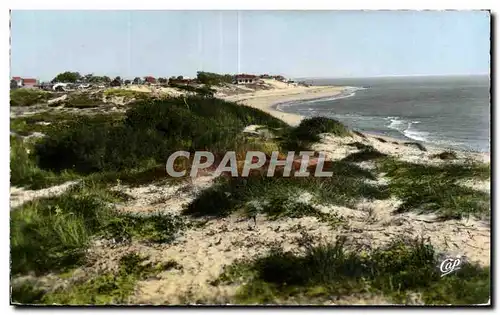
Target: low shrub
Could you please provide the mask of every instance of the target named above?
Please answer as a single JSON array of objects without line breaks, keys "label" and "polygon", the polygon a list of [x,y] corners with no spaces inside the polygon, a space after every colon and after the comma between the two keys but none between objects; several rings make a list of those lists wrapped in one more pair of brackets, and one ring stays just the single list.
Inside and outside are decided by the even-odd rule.
[{"label": "low shrub", "polygon": [[461,269],[443,278],[438,267],[441,262],[433,246],[428,242],[421,240],[397,240],[386,246],[364,251],[350,251],[345,248],[346,238],[339,238],[336,243],[326,243],[314,246],[307,245],[305,255],[299,255],[284,251],[280,248],[273,248],[268,255],[251,261],[240,261],[227,267],[215,284],[243,283],[235,297],[237,303],[277,303],[277,300],[286,301],[292,299],[296,301],[314,299],[319,302],[329,300],[332,295],[340,297],[365,293],[378,294],[390,299],[395,303],[404,303],[409,292],[421,292],[425,303],[430,304],[475,304],[487,302],[490,295],[489,270],[468,262],[462,263]]},{"label": "low shrub", "polygon": [[247,140],[242,138],[241,131],[246,125],[257,124],[278,128],[285,125],[282,121],[256,109],[219,100],[195,97],[182,98],[139,102],[129,109],[123,122],[118,121],[110,122],[96,120],[92,117],[82,117],[74,120],[50,134],[37,145],[35,151],[38,163],[42,169],[58,171],[70,169],[82,174],[87,174],[106,171],[113,172],[140,168],[150,164],[163,165],[171,153],[180,150],[193,152],[197,150],[208,150],[214,153],[235,150]]},{"label": "low shrub", "polygon": [[489,165],[471,163],[459,164],[448,164],[439,166],[416,164],[395,160],[391,158],[378,159],[378,169],[391,179],[388,186],[390,193],[394,195],[403,201],[397,212],[416,210],[422,212],[435,212],[443,219],[458,219],[472,215],[482,218],[490,214],[490,195],[486,193],[459,185],[456,181],[464,178],[489,179],[490,171]]},{"label": "low shrub", "polygon": [[457,159],[457,156],[455,152],[453,151],[443,151],[443,152],[436,154],[432,155],[431,158],[438,158],[442,160],[452,160]]},{"label": "low shrub", "polygon": [[133,293],[137,281],[150,278],[163,271],[181,267],[174,261],[169,261],[165,263],[155,264],[151,262],[146,263],[149,257],[142,257],[135,253],[124,255],[120,260],[118,273],[108,272],[61,289],[45,294],[32,287],[30,291],[21,287],[15,292],[33,292],[28,296],[23,296],[20,294],[13,295],[14,302],[41,304],[86,305],[123,304],[127,304],[129,296]]},{"label": "low shrub", "polygon": [[350,154],[344,158],[343,157],[343,161],[348,162],[360,162],[378,159],[382,158],[387,157],[387,154],[382,153],[372,147],[367,147],[357,152]]},{"label": "low shrub", "polygon": [[46,103],[48,100],[52,98],[54,94],[50,92],[44,91],[37,89],[22,88],[18,89],[10,90],[10,106],[29,106]]},{"label": "low shrub", "polygon": [[[216,185],[204,191],[185,209],[184,213],[196,216],[225,216],[238,209],[248,208],[249,202],[257,201],[268,205],[260,207],[259,212],[274,216],[294,216],[312,212],[311,209],[302,207],[299,202],[293,201],[300,195],[307,193],[311,195],[313,203],[324,203],[352,206],[359,198],[378,199],[384,199],[389,196],[385,186],[373,186],[366,183],[365,179],[374,179],[373,174],[355,165],[343,162],[325,163],[324,171],[334,172],[332,177],[314,177],[314,170],[310,170],[311,177],[282,177],[278,175],[274,177],[266,177],[267,172],[256,174],[246,178],[240,177],[220,178]],[[319,212],[314,214],[319,217]]]},{"label": "low shrub", "polygon": [[307,149],[310,144],[320,140],[319,134],[324,133],[330,133],[336,136],[343,137],[349,136],[351,133],[344,125],[336,120],[324,117],[314,117],[303,119],[298,126],[290,130],[289,134],[286,137],[286,147],[292,149]]}]

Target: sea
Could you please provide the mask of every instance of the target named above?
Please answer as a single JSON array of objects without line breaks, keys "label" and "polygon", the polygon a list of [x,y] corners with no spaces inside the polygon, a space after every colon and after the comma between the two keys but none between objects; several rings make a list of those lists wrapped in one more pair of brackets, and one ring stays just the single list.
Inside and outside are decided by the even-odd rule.
[{"label": "sea", "polygon": [[336,119],[355,130],[398,138],[402,140],[415,141],[432,146],[467,151],[490,152],[490,78],[487,74],[482,76],[425,76],[360,78],[310,79],[302,80],[312,85],[323,85],[346,86],[345,92],[334,97],[283,103],[276,105],[277,110],[299,114],[307,117],[324,116]]}]

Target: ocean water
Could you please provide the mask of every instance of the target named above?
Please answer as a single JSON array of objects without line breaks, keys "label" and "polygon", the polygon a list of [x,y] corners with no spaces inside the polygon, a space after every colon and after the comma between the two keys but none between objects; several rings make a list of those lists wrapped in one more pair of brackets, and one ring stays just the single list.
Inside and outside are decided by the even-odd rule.
[{"label": "ocean water", "polygon": [[314,116],[324,116],[334,118],[357,130],[384,135],[405,140],[415,141],[439,147],[484,152],[490,152],[490,76],[479,76],[413,77],[395,77],[305,80],[314,85],[333,85],[350,87],[343,94],[335,97],[304,101],[283,103],[276,106],[277,109],[285,112],[296,113],[309,117]]}]

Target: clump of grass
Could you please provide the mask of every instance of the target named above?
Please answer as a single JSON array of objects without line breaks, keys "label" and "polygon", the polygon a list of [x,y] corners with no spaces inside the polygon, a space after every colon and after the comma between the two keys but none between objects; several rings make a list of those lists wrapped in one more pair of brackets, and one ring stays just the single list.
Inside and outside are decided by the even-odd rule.
[{"label": "clump of grass", "polygon": [[454,181],[458,179],[469,178],[476,178],[482,180],[490,178],[491,169],[489,164],[481,163],[469,162],[457,164],[431,165],[411,163],[398,160],[391,158],[380,159],[378,165],[379,171],[386,173],[386,176],[393,178],[401,178],[405,177],[414,181],[416,181],[421,178],[431,177],[450,181]]},{"label": "clump of grass", "polygon": [[125,100],[133,100],[131,99],[139,100],[143,100],[151,97],[151,93],[124,89],[108,89],[103,92],[103,94],[106,98],[111,97],[124,97]]},{"label": "clump of grass", "polygon": [[10,106],[29,106],[46,103],[53,95],[53,93],[36,89],[21,88],[19,89],[15,89],[10,91]]},{"label": "clump of grass", "polygon": [[443,151],[443,152],[436,154],[432,155],[431,158],[438,158],[442,160],[453,160],[457,159],[457,156],[455,152],[453,151]]},{"label": "clump of grass", "polygon": [[100,223],[105,214],[104,205],[102,201],[90,195],[76,195],[64,194],[63,196],[34,201],[11,213],[11,250],[12,274],[24,273],[32,271],[39,274],[51,271],[63,271],[84,263],[85,250],[89,244],[91,236],[99,231]]},{"label": "clump of grass", "polygon": [[[246,203],[254,200],[271,201],[278,201],[271,204],[278,205],[280,200],[288,200],[292,196],[297,196],[306,192],[310,193],[313,197],[312,202],[345,205],[352,205],[360,198],[374,198],[383,199],[389,197],[384,186],[372,186],[364,182],[368,178],[373,179],[374,175],[358,166],[343,162],[330,162],[325,164],[324,170],[334,172],[332,177],[313,177],[314,171],[310,172],[311,176],[307,177],[268,177],[264,174],[252,176],[245,178],[238,177],[222,178],[215,185],[201,193],[185,210],[185,214],[197,216],[225,216],[240,208],[244,208]],[[283,205],[277,208],[264,210],[265,212],[277,214],[281,212],[291,214],[306,213],[311,209],[305,208],[289,209]]]},{"label": "clump of grass", "polygon": [[35,296],[36,300],[30,303],[49,304],[86,305],[119,304],[127,304],[129,296],[133,293],[137,281],[147,279],[163,271],[180,267],[175,261],[171,261],[160,264],[146,263],[148,257],[142,257],[135,253],[124,255],[120,260],[120,265],[117,273],[108,272],[80,283],[75,284],[67,288],[48,293],[41,297],[39,295]]},{"label": "clump of grass", "polygon": [[23,140],[22,138],[11,136],[10,149],[10,184],[13,186],[27,187],[33,189],[38,189],[62,183],[77,178],[77,175],[67,171],[57,174],[56,173],[39,168],[36,162],[36,158],[33,156],[34,146],[32,143]]},{"label": "clump of grass", "polygon": [[468,178],[489,179],[490,169],[489,165],[467,163],[463,164],[449,164],[438,166],[414,164],[387,158],[379,161],[378,166],[380,171],[386,172],[386,176],[390,178],[389,191],[403,201],[397,212],[401,212],[413,210],[437,213],[443,219],[458,219],[472,215],[482,218],[489,215],[490,209],[490,198],[489,194],[458,185],[457,180]]},{"label": "clump of grass", "polygon": [[361,150],[366,149],[372,149],[373,147],[373,146],[361,143],[362,142],[354,142],[346,144],[349,146],[357,147],[356,148]]},{"label": "clump of grass", "polygon": [[185,221],[180,217],[167,214],[155,213],[155,214],[144,216],[129,214],[128,215],[122,214],[117,215],[110,219],[103,225],[101,233],[106,238],[121,242],[135,239],[139,241],[155,243],[170,243],[185,229],[187,225]]},{"label": "clump of grass", "polygon": [[375,140],[376,138],[379,142],[386,143],[388,142],[383,138],[379,137],[375,137]]},{"label": "clump of grass", "polygon": [[352,132],[362,138],[366,138],[366,136],[362,133],[358,131],[354,130]]},{"label": "clump of grass", "polygon": [[360,162],[378,159],[382,158],[387,157],[387,154],[382,153],[375,149],[375,148],[369,146],[357,152],[353,153],[344,158],[343,161],[348,162]]},{"label": "clump of grass", "polygon": [[319,134],[326,133],[330,133],[336,136],[343,137],[350,136],[350,131],[341,123],[336,120],[324,117],[314,117],[310,118],[307,118],[301,121],[299,125],[291,130],[287,136],[285,146],[292,149],[306,149],[311,143],[318,142],[320,139]]},{"label": "clump of grass", "polygon": [[12,118],[10,121],[10,131],[22,136],[27,136],[35,132],[45,133],[47,129],[48,130],[52,127],[50,125],[36,124],[28,124],[25,118],[23,117],[21,118]]},{"label": "clump of grass", "polygon": [[378,294],[389,298],[396,303],[404,303],[407,292],[422,292],[424,302],[428,304],[458,304],[483,303],[488,300],[490,291],[489,270],[467,262],[463,263],[459,270],[442,278],[438,267],[441,262],[432,245],[422,240],[394,241],[388,245],[367,251],[348,251],[345,247],[345,238],[339,238],[336,243],[328,243],[315,246],[307,246],[305,255],[298,255],[286,252],[279,248],[272,249],[268,255],[252,261],[241,261],[227,268],[213,284],[226,283],[243,283],[235,297],[237,303],[275,303],[279,300],[301,299],[324,301],[333,295],[342,297],[365,293]]},{"label": "clump of grass", "polygon": [[30,272],[41,274],[49,272],[62,272],[85,263],[85,252],[93,238],[97,236],[113,238],[117,241],[126,241],[134,238],[146,242],[170,242],[187,226],[180,218],[167,215],[156,215],[144,217],[137,217],[117,213],[107,206],[107,204],[124,200],[122,196],[107,190],[101,184],[83,183],[71,188],[61,196],[42,199],[28,203],[11,213],[11,250],[12,274],[24,274]]},{"label": "clump of grass", "polygon": [[64,106],[70,108],[90,108],[97,107],[103,104],[102,97],[102,93],[89,93],[82,92],[70,94],[68,98],[64,102]]},{"label": "clump of grass", "polygon": [[45,290],[36,287],[34,283],[26,281],[20,284],[11,287],[11,300],[13,303],[28,304],[39,304],[45,294]]}]

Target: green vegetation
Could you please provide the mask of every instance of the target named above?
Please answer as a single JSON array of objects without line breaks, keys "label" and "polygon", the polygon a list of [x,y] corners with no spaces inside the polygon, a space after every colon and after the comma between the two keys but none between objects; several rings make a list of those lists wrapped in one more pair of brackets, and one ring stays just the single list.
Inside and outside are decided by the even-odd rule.
[{"label": "green vegetation", "polygon": [[57,75],[52,81],[52,83],[60,82],[67,83],[75,83],[79,80],[83,78],[82,77],[79,72],[73,72],[67,71]]},{"label": "green vegetation", "polygon": [[40,90],[36,89],[22,88],[18,88],[20,89],[15,89],[10,91],[10,106],[30,106],[45,103],[53,97],[53,93]]},{"label": "green vegetation", "polygon": [[345,238],[339,238],[335,244],[323,244],[316,246],[307,246],[305,255],[300,256],[286,252],[279,248],[272,249],[268,255],[252,261],[241,261],[227,267],[222,275],[212,284],[242,284],[235,297],[237,303],[249,304],[262,303],[296,302],[313,301],[320,303],[330,300],[331,296],[354,296],[367,293],[381,295],[396,303],[405,303],[407,294],[413,292],[422,293],[423,302],[427,304],[474,304],[487,302],[490,295],[490,270],[466,262],[461,265],[461,269],[442,278],[438,267],[441,262],[432,245],[422,240],[402,240],[394,241],[387,246],[366,251],[348,251],[345,247]]},{"label": "green vegetation", "polygon": [[299,149],[307,149],[309,145],[320,140],[319,134],[324,133],[330,133],[340,137],[345,137],[350,135],[350,131],[342,124],[336,120],[324,117],[314,117],[303,119],[297,128],[293,128],[287,136],[286,141],[287,141],[286,145],[288,148]]},{"label": "green vegetation", "polygon": [[119,270],[115,273],[109,272],[73,285],[63,289],[59,289],[53,292],[47,293],[40,289],[37,289],[33,284],[25,283],[13,288],[12,297],[13,302],[21,303],[40,304],[90,305],[113,304],[126,304],[130,295],[134,292],[135,285],[138,280],[144,280],[155,276],[162,271],[181,267],[174,261],[170,261],[165,263],[155,264],[151,262],[145,263],[148,258],[139,256],[138,254],[132,253],[124,256],[120,259]]},{"label": "green vegetation", "polygon": [[178,150],[184,150],[192,152],[196,150],[208,150],[216,153],[235,149],[245,141],[241,135],[241,131],[246,125],[259,124],[274,127],[284,127],[283,122],[259,110],[216,99],[192,97],[190,98],[171,98],[164,100],[140,102],[127,111],[125,120],[121,122],[106,123],[101,121],[96,122],[90,117],[84,117],[70,122],[67,126],[56,131],[46,138],[40,140],[36,147],[35,153],[38,159],[38,165],[43,169],[55,171],[72,170],[81,174],[87,174],[101,172],[111,172],[144,168],[147,164],[163,165],[170,154]]},{"label": "green vegetation", "polygon": [[490,198],[489,194],[458,185],[457,180],[468,178],[483,179],[490,178],[490,165],[472,163],[460,164],[448,164],[440,166],[435,166],[409,163],[389,158],[385,158],[378,161],[378,169],[391,179],[388,190],[404,202],[397,211],[401,212],[413,210],[438,213],[444,219],[458,219],[472,215],[480,217],[490,215]]},{"label": "green vegetation", "polygon": [[97,107],[103,104],[102,93],[91,93],[82,92],[76,93],[69,94],[67,99],[64,102],[64,106],[70,108],[92,108]]},{"label": "green vegetation", "polygon": [[83,194],[77,196],[67,193],[62,196],[29,203],[11,213],[11,248],[12,274],[25,273],[32,271],[41,274],[51,271],[62,271],[83,264],[85,251],[93,234],[97,233],[104,216],[106,215],[103,201],[91,195]]},{"label": "green vegetation", "polygon": [[169,243],[187,226],[182,220],[174,216],[157,214],[151,216],[137,217],[115,212],[107,206],[108,203],[120,201],[124,198],[119,194],[108,190],[98,184],[84,182],[68,190],[62,196],[42,199],[28,203],[11,213],[11,250],[12,270],[13,274],[33,272],[37,274],[43,274],[49,272],[63,272],[85,263],[85,252],[94,237],[112,237],[117,242],[124,242],[134,239],[145,242]]},{"label": "green vegetation", "polygon": [[151,215],[142,216],[131,214],[123,214],[109,219],[103,226],[103,234],[106,239],[112,239],[123,242],[135,239],[139,241],[155,243],[171,243],[181,231],[187,227],[186,223],[179,217],[167,214],[156,213]]},{"label": "green vegetation", "polygon": [[41,169],[36,163],[36,160],[32,153],[34,150],[34,144],[15,136],[10,136],[10,184],[13,186],[24,186],[33,189],[38,189],[58,184],[77,178],[77,175],[69,171],[65,171],[57,174],[53,172]]},{"label": "green vegetation", "polygon": [[348,162],[360,162],[378,159],[382,158],[387,157],[387,155],[383,153],[380,152],[374,148],[370,146],[366,146],[366,147],[357,152],[351,154],[344,158],[343,161]]},{"label": "green vegetation", "polygon": [[275,218],[282,216],[297,217],[308,215],[314,215],[321,219],[325,218],[320,212],[308,205],[308,201],[301,201],[300,196],[308,192],[312,197],[312,202],[351,206],[360,198],[377,199],[384,199],[388,197],[385,186],[373,186],[365,183],[365,179],[374,179],[374,175],[358,166],[343,162],[325,162],[324,171],[333,171],[333,177],[313,177],[314,169],[310,168],[310,177],[267,177],[265,173],[243,178],[234,177],[228,178],[221,178],[217,184],[206,190],[186,208],[185,213],[196,216],[225,216],[239,209],[245,209],[249,214],[257,212],[263,213]]},{"label": "green vegetation", "polygon": [[121,89],[108,89],[103,92],[103,94],[106,98],[113,97],[123,97],[126,101],[134,99],[135,100],[143,100],[147,99],[151,97],[151,93],[149,92],[143,92],[131,90]]},{"label": "green vegetation", "polygon": [[453,151],[444,151],[440,153],[432,155],[431,158],[438,158],[442,160],[453,160],[457,159],[457,156],[455,152]]},{"label": "green vegetation", "polygon": [[185,91],[194,93],[201,97],[213,97],[216,91],[207,85],[200,87],[196,87],[188,85],[179,84],[173,83],[168,84],[172,87]]},{"label": "green vegetation", "polygon": [[222,75],[215,73],[199,71],[197,73],[197,80],[201,83],[210,86],[217,86],[221,85],[225,83],[232,84],[234,81],[234,76],[229,74]]}]

